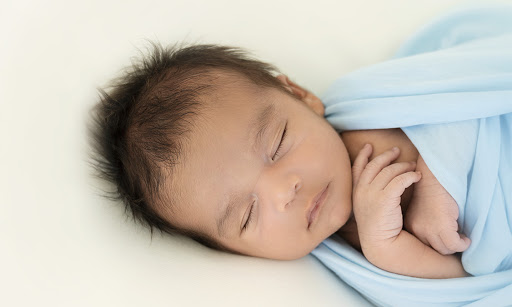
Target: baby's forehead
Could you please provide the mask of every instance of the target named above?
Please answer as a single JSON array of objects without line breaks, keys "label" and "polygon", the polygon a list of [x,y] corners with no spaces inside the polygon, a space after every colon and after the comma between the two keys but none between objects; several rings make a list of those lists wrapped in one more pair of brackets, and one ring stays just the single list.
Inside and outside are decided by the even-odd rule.
[{"label": "baby's forehead", "polygon": [[240,73],[228,71],[213,71],[211,75],[212,87],[210,91],[205,91],[201,97],[201,106],[193,120],[193,126],[190,130],[190,135],[186,139],[187,143],[191,143],[188,151],[194,154],[201,152],[205,154],[199,144],[193,144],[200,140],[201,145],[209,145],[217,141],[237,137],[241,140],[246,140],[255,135],[254,131],[257,127],[268,126],[278,120],[278,112],[285,112],[279,108],[282,91],[277,88],[258,85]]},{"label": "baby's forehead", "polygon": [[241,72],[230,69],[222,69],[217,68],[213,69],[210,69],[198,75],[197,76],[198,80],[190,79],[189,82],[195,82],[209,86],[212,91],[205,91],[204,96],[208,97],[223,94],[225,95],[234,92],[243,92],[247,94],[257,95],[261,95],[270,90],[281,89],[280,83],[277,78],[273,77],[276,83],[268,82],[263,82],[256,77],[251,77]]},{"label": "baby's forehead", "polygon": [[205,107],[197,115],[194,120],[194,124],[186,140],[185,145],[184,169],[190,169],[187,160],[195,160],[198,164],[203,162],[198,160],[211,160],[213,155],[216,151],[231,152],[249,151],[261,144],[263,138],[285,113],[279,106],[278,99],[269,90],[250,88],[233,84],[228,84],[219,88],[206,97]]},{"label": "baby's forehead", "polygon": [[[262,87],[245,80],[236,80],[233,82],[228,82],[215,85],[214,89],[205,94],[201,98],[201,110],[197,119],[199,121],[205,121],[205,123],[211,123],[211,121],[221,119],[233,121],[244,125],[250,121],[236,121],[237,117],[244,116],[252,118],[261,118],[260,114],[269,106],[274,106],[274,110],[279,100],[274,98],[273,93],[276,89]],[[273,112],[266,111],[264,115],[272,115]],[[249,122],[255,124],[254,119]]]},{"label": "baby's forehead", "polygon": [[207,71],[199,77],[204,79],[209,85],[213,85],[215,90],[227,90],[235,88],[255,89],[259,86],[247,76],[243,73],[232,70],[222,69],[213,69]]}]

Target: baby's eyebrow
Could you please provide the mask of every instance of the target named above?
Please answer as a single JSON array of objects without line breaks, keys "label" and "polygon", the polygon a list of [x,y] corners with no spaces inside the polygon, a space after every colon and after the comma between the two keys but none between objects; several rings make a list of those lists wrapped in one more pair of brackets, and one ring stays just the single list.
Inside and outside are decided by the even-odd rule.
[{"label": "baby's eyebrow", "polygon": [[230,194],[229,197],[228,203],[225,207],[220,219],[217,220],[217,225],[218,235],[222,238],[225,234],[227,229],[226,229],[230,224],[228,222],[235,212],[239,211],[240,210],[235,210],[235,207],[241,203],[241,198],[239,194],[234,194],[236,195]]},{"label": "baby's eyebrow", "polygon": [[[277,116],[277,112],[276,107],[271,102],[262,109],[257,117],[250,123],[249,127],[255,127],[256,127],[256,133],[254,138],[252,138],[253,134],[251,133],[249,134],[254,141],[252,148],[260,148],[263,137],[270,126]],[[250,128],[252,133],[253,130]]]},{"label": "baby's eyebrow", "polygon": [[[249,136],[253,141],[253,148],[255,149],[260,148],[263,137],[270,126],[277,116],[277,111],[275,105],[270,102],[263,108],[249,125]],[[236,206],[241,204],[243,198],[242,195],[236,194],[230,194],[228,200],[227,204],[221,212],[220,217],[217,221],[217,227],[218,235],[222,237],[226,232],[227,228],[230,224],[228,222],[235,212],[237,212],[241,209],[235,210]],[[254,126],[257,129],[253,129]]]}]

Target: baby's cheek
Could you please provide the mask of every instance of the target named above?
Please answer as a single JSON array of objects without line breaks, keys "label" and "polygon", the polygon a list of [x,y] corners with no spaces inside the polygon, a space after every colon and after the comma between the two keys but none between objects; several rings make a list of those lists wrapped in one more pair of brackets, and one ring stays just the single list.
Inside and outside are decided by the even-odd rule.
[{"label": "baby's cheek", "polygon": [[298,259],[307,255],[308,254],[321,243],[322,240],[319,240],[310,236],[299,233],[295,233],[291,234],[290,233],[285,236],[279,236],[279,238],[274,238],[273,242],[268,242],[263,250],[266,252],[271,254],[270,258],[276,259],[287,260],[293,260]]},{"label": "baby's cheek", "polygon": [[334,208],[330,214],[328,214],[328,224],[329,228],[332,232],[333,233],[335,232],[344,225],[345,225],[349,218],[352,210],[350,201],[346,203],[342,204],[340,204]]}]

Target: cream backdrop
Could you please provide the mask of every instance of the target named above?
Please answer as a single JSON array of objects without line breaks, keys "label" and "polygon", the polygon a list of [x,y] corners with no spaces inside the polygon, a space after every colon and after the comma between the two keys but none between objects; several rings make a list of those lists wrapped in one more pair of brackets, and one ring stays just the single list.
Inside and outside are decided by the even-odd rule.
[{"label": "cream backdrop", "polygon": [[288,262],[258,259],[224,254],[207,249],[187,239],[156,235],[151,241],[148,231],[127,218],[120,204],[110,202],[98,196],[102,184],[92,177],[86,163],[88,150],[85,125],[89,110],[98,98],[96,88],[103,86],[144,46],[145,39],[158,40],[165,44],[179,41],[236,45],[249,49],[256,56],[276,65],[294,80],[320,95],[336,77],[359,67],[388,59],[400,43],[433,17],[468,1],[456,0],[416,1],[396,0],[353,1],[343,0],[287,1],[263,0],[250,2],[231,0],[115,1],[97,0],[79,1],[25,1],[3,0],[0,12],[0,185],[0,306],[366,306],[370,305],[311,256]]}]

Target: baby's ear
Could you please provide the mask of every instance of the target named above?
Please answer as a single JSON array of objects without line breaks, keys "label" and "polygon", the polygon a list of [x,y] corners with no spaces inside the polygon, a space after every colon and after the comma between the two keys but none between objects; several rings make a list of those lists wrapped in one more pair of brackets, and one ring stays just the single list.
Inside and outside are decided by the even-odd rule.
[{"label": "baby's ear", "polygon": [[317,114],[323,117],[325,112],[324,106],[321,100],[317,96],[310,92],[293,82],[285,75],[278,75],[276,78],[282,83],[284,88],[286,89],[296,97],[300,100],[304,102],[308,106]]}]

